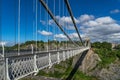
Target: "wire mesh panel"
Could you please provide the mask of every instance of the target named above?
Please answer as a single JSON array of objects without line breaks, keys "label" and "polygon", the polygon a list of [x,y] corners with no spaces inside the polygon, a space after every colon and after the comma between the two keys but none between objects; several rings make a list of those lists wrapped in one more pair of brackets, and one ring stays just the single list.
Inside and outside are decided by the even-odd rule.
[{"label": "wire mesh panel", "polygon": [[51,53],[51,60],[52,64],[56,63],[58,58],[56,57],[58,56],[57,52],[53,52],[55,53]]},{"label": "wire mesh panel", "polygon": [[69,52],[65,51],[65,55],[66,59],[68,58],[68,54],[67,53]]},{"label": "wire mesh panel", "polygon": [[63,61],[63,51],[60,51],[59,54],[60,61]]},{"label": "wire mesh panel", "polygon": [[0,60],[0,80],[5,80],[5,62],[2,60]]},{"label": "wire mesh panel", "polygon": [[38,69],[42,69],[49,66],[49,57],[48,53],[43,53],[45,54],[37,54],[36,61],[37,67]]},{"label": "wire mesh panel", "polygon": [[32,55],[27,55],[29,56],[24,56],[14,57],[8,58],[8,67],[10,68],[8,68],[10,79],[19,79],[21,77],[25,76],[34,72],[34,56]]},{"label": "wire mesh panel", "polygon": [[0,46],[0,59],[2,56],[2,51]]}]

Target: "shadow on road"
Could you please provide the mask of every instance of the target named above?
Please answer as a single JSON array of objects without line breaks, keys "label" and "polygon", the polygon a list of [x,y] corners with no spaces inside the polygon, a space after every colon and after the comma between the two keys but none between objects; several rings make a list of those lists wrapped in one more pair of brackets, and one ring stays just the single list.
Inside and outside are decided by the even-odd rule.
[{"label": "shadow on road", "polygon": [[84,51],[76,63],[73,69],[69,75],[66,79],[67,80],[71,80],[73,77],[75,73],[78,69],[79,67],[82,63],[83,59],[84,59],[88,51],[87,49],[86,51]]}]

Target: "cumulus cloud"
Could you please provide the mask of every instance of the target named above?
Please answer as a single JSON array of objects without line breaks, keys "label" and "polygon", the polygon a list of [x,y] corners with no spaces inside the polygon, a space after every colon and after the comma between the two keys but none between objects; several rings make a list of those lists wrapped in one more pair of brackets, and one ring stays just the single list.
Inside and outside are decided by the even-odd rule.
[{"label": "cumulus cloud", "polygon": [[[120,38],[120,24],[116,22],[119,22],[115,20],[111,17],[110,16],[106,16],[95,18],[95,16],[86,14],[85,14],[83,15],[82,15],[76,18],[74,16],[75,21],[77,25],[77,26],[79,30],[80,28],[82,39],[84,35],[84,37],[88,37],[92,40],[90,41],[105,41],[114,42],[120,40],[117,38]],[[67,29],[70,30],[75,30],[74,26],[70,17],[69,16],[65,16],[61,17],[60,16],[56,16],[57,21],[59,21],[60,25],[61,25]],[[68,35],[72,38],[75,38],[76,37],[77,39],[78,35],[76,33],[72,33]],[[61,34],[56,34],[55,37],[60,38],[66,38],[65,35]],[[51,26],[55,24],[53,20],[49,20],[49,25],[51,25]],[[115,10],[115,12],[120,12],[117,10]]]},{"label": "cumulus cloud", "polygon": [[[59,23],[61,25],[67,29],[70,30],[74,30],[75,29],[71,18],[70,16],[65,16],[59,17],[61,16],[57,16],[55,17],[56,19]],[[82,15],[80,17],[76,18],[74,16],[74,19],[77,25],[78,25],[83,22],[86,21],[94,19],[94,16],[93,15],[89,15],[86,14]],[[55,24],[53,20],[49,20],[48,24],[49,22],[49,25],[54,25]]]},{"label": "cumulus cloud", "polygon": [[53,36],[56,38],[67,39],[67,37],[63,34],[57,34]]},{"label": "cumulus cloud", "polygon": [[42,31],[38,30],[38,34],[39,33],[45,36],[49,36],[52,35],[52,32],[48,32],[44,30]]},{"label": "cumulus cloud", "polygon": [[[67,35],[69,36],[69,37],[74,40],[78,40],[79,38],[77,33],[71,33]],[[67,38],[64,34],[57,34],[53,36],[56,38],[64,39],[68,39]],[[86,37],[82,34],[81,37],[84,38]]]},{"label": "cumulus cloud", "polygon": [[[65,28],[69,30],[74,30],[74,27],[72,22],[71,17],[66,17],[68,16],[64,17],[66,16],[60,17],[61,16],[56,16],[56,19],[59,23],[61,25]],[[49,25],[54,26],[55,24],[53,20],[49,20],[49,23],[48,21]],[[78,23],[77,19],[74,20]]]},{"label": "cumulus cloud", "polygon": [[110,17],[108,16],[106,17],[102,17],[92,20],[85,22],[81,24],[82,26],[80,28],[84,34],[85,34],[90,37],[92,41],[104,41],[115,42],[113,41],[118,40],[118,38],[120,35],[116,37],[115,34],[120,34],[120,25],[116,23],[116,21]]},{"label": "cumulus cloud", "polygon": [[120,10],[119,9],[115,9],[115,10],[110,11],[110,13],[115,14],[116,13],[120,13]]},{"label": "cumulus cloud", "polygon": [[85,15],[81,15],[79,18],[79,22],[83,22],[88,21],[94,19],[94,17],[95,16],[91,15],[83,14]]}]

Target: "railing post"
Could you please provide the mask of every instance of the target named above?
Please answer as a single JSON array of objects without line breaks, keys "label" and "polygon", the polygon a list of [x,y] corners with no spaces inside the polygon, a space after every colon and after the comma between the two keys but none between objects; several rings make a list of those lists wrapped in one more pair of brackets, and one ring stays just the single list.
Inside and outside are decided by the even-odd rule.
[{"label": "railing post", "polygon": [[34,48],[33,50],[33,45],[31,44],[32,53],[33,55],[33,52]]},{"label": "railing post", "polygon": [[49,53],[49,68],[53,67],[52,66],[51,57],[51,53]]},{"label": "railing post", "polygon": [[57,52],[57,56],[58,64],[60,63],[60,57],[59,52]]},{"label": "railing post", "polygon": [[67,50],[67,59],[69,59],[69,50]]},{"label": "railing post", "polygon": [[74,56],[73,53],[74,50],[72,50],[72,58]]},{"label": "railing post", "polygon": [[35,62],[37,62],[36,58],[36,54],[34,54],[34,70],[35,74],[34,74],[35,76],[38,72],[37,63]]},{"label": "railing post", "polygon": [[5,58],[5,80],[10,80],[8,67],[8,58]]},{"label": "railing post", "polygon": [[72,50],[70,50],[70,57],[72,57]]},{"label": "railing post", "polygon": [[71,56],[71,51],[69,49],[69,59]]},{"label": "railing post", "polygon": [[73,56],[75,56],[75,50],[73,50]]},{"label": "railing post", "polygon": [[5,52],[4,47],[5,43],[2,43],[2,57],[5,57]]}]

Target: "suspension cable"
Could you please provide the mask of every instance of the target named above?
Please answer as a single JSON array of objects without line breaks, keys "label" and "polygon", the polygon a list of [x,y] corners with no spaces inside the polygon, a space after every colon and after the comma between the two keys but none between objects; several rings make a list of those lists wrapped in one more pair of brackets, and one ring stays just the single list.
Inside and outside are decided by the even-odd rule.
[{"label": "suspension cable", "polygon": [[[68,33],[67,26],[68,28],[67,22],[65,23],[66,29],[67,34]],[[68,40],[66,40],[66,50],[68,47]],[[65,10],[65,15],[67,18],[67,10]]]},{"label": "suspension cable", "polygon": [[2,16],[2,0],[0,0],[0,42],[2,42],[2,18],[1,20]]},{"label": "suspension cable", "polygon": [[48,7],[43,0],[39,0],[45,9],[46,9],[50,16],[54,21],[60,29],[69,40],[77,46],[79,47],[79,45],[78,45],[74,42],[72,40],[63,29],[62,27],[57,21],[53,14]]},{"label": "suspension cable", "polygon": [[36,52],[37,50],[37,1],[39,0],[36,0]]},{"label": "suspension cable", "polygon": [[70,15],[75,28],[79,38],[83,46],[84,46],[83,42],[78,29],[76,25],[75,21],[73,17],[72,11],[71,10],[70,5],[68,1],[69,0],[64,0],[68,9]]},{"label": "suspension cable", "polygon": [[15,34],[14,32],[15,36],[14,40],[15,40],[14,44],[16,44],[16,0],[14,3],[15,7],[14,8],[15,17],[14,15],[14,21],[15,25],[14,23],[14,28]]},{"label": "suspension cable", "polygon": [[[61,13],[60,9],[61,5],[60,0],[59,1],[59,16],[61,16],[60,13]],[[61,46],[61,38],[58,38],[59,44],[59,49]],[[58,28],[58,34],[60,34],[60,30]],[[60,19],[58,19],[58,23],[60,24]]]},{"label": "suspension cable", "polygon": [[[42,9],[40,4],[40,22],[42,19],[41,13],[42,15]],[[42,38],[40,34],[40,40]],[[40,52],[41,50],[41,45],[40,47]],[[40,26],[40,30],[41,32],[41,28]]]},{"label": "suspension cable", "polygon": [[[47,51],[49,51],[49,34],[47,37]],[[48,19],[49,21],[48,16],[49,16],[46,12],[47,20],[47,30],[49,33],[48,23]],[[48,6],[48,3],[49,5],[48,0],[46,0]]]},{"label": "suspension cable", "polygon": [[26,1],[25,8],[25,17],[26,17],[25,21],[26,19],[25,24],[25,41],[27,41],[26,39],[27,35],[26,37],[27,33],[27,25],[28,21],[27,20],[28,16],[27,18],[28,11],[27,13],[28,10],[27,3]]},{"label": "suspension cable", "polygon": [[19,2],[18,7],[19,5],[18,10],[18,55],[20,55],[20,14],[21,16],[20,11],[21,5],[21,1],[19,0]]},{"label": "suspension cable", "polygon": [[34,14],[35,10],[34,9],[35,1],[33,0],[33,27],[32,25],[33,30],[33,34],[32,35],[34,41]]},{"label": "suspension cable", "polygon": [[[64,5],[63,3],[63,5],[63,18],[65,14]],[[63,28],[65,32],[65,23],[65,22],[63,22],[63,26],[64,26]],[[65,39],[63,39],[64,42],[63,43],[65,49]]]},{"label": "suspension cable", "polygon": [[[55,42],[54,41],[55,45],[55,50],[57,50],[56,39],[54,34],[54,40]],[[55,5],[55,0],[54,0],[54,4],[53,7],[54,5],[53,10],[54,10],[53,12],[55,15],[55,8],[56,10]],[[54,33],[55,35],[56,33],[56,28],[55,27],[56,27],[54,23]]]}]

